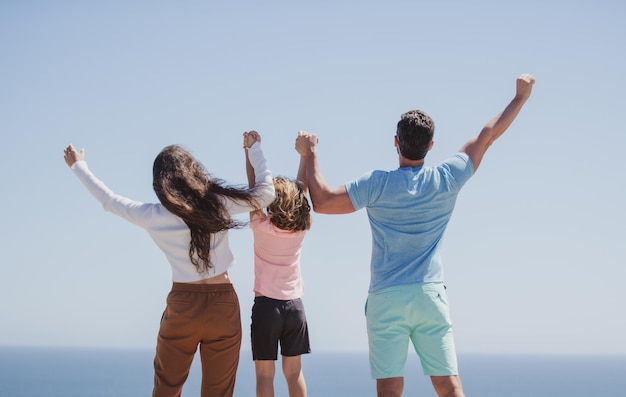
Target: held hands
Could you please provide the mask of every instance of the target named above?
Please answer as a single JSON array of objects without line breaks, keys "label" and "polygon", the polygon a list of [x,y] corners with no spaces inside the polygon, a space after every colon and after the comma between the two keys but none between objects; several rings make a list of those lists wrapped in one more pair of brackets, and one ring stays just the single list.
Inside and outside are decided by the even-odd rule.
[{"label": "held hands", "polygon": [[517,78],[516,97],[524,100],[528,99],[531,94],[533,84],[535,83],[535,79],[532,75],[528,74],[523,74]]},{"label": "held hands", "polygon": [[65,148],[64,153],[64,159],[66,163],[70,168],[75,162],[84,160],[85,156],[84,152],[85,153],[84,149],[81,149],[80,153],[76,151],[72,144],[69,145],[69,146]]},{"label": "held hands", "polygon": [[246,132],[243,133],[243,145],[244,149],[247,149],[251,147],[254,143],[258,141],[259,142],[261,141],[261,137],[259,133],[253,130],[252,131]]},{"label": "held hands", "polygon": [[315,134],[309,133],[305,131],[299,131],[296,139],[295,146],[296,151],[302,156],[306,156],[310,153],[314,151],[317,144],[319,140]]}]

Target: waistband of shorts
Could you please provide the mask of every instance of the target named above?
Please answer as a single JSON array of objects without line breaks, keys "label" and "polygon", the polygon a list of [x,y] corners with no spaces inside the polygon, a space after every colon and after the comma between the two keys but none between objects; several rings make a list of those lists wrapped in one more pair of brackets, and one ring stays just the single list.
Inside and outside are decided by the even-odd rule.
[{"label": "waistband of shorts", "polygon": [[384,294],[392,292],[406,292],[418,290],[423,290],[435,288],[439,288],[448,289],[443,282],[435,281],[433,282],[426,282],[410,283],[397,285],[386,287],[376,291],[367,293],[370,295]]},{"label": "waistband of shorts", "polygon": [[278,299],[265,296],[255,296],[254,299],[255,302],[260,301],[265,301],[282,303],[298,301],[301,301],[301,298],[287,299]]},{"label": "waistband of shorts", "polygon": [[171,291],[201,292],[199,293],[226,292],[235,292],[234,287],[232,283],[208,284],[199,284],[187,283],[173,282]]}]

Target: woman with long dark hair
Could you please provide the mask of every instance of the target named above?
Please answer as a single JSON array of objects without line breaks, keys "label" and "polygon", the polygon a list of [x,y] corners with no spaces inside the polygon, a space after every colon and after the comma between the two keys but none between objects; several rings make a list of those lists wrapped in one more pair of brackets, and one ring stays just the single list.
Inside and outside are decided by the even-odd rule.
[{"label": "woman with long dark hair", "polygon": [[153,187],[159,203],[144,203],[128,199],[114,193],[90,171],[84,159],[84,150],[77,152],[71,144],[64,150],[64,160],[79,179],[105,209],[145,229],[165,255],[172,269],[173,286],[168,296],[158,335],[154,365],[155,372],[153,397],[180,396],[183,385],[188,375],[193,358],[199,346],[202,365],[202,396],[233,396],[242,335],[239,301],[227,272],[235,261],[228,244],[228,230],[243,226],[231,216],[267,207],[274,199],[275,194],[271,173],[267,168],[260,144],[260,137],[256,132],[253,139],[247,139],[249,156],[256,175],[254,186],[250,188],[240,188],[227,185],[224,181],[212,177],[206,170],[188,151],[177,145],[165,147],[156,157],[153,167]]}]

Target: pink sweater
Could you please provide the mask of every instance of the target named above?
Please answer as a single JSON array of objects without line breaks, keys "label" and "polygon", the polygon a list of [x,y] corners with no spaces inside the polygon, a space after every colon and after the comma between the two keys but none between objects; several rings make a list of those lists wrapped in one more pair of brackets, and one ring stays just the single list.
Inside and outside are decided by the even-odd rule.
[{"label": "pink sweater", "polygon": [[306,231],[293,232],[279,229],[273,225],[268,217],[254,215],[251,220],[250,227],[253,232],[254,240],[255,277],[254,291],[267,297],[280,300],[290,300],[299,298],[303,295],[304,289],[300,268],[300,262],[301,250]]}]

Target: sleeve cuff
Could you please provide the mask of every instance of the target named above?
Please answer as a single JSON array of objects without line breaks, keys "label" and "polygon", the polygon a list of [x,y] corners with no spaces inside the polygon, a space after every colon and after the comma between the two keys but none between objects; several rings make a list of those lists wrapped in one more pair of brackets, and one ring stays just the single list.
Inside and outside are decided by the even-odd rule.
[{"label": "sleeve cuff", "polygon": [[86,161],[82,160],[79,160],[73,163],[71,167],[71,170],[75,170],[79,168],[84,169],[88,168],[87,167],[87,165]]}]

